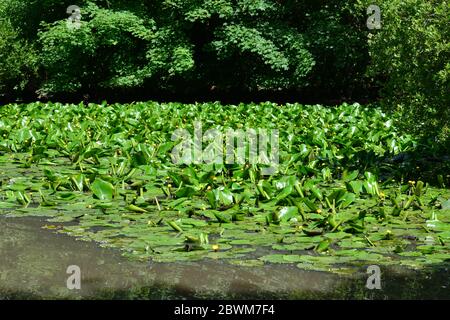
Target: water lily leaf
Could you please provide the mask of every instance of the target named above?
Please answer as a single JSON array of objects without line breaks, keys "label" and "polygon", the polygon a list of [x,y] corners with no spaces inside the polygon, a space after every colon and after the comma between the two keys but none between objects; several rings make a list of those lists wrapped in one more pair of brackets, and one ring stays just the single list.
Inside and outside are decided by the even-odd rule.
[{"label": "water lily leaf", "polygon": [[422,194],[423,189],[424,185],[423,181],[418,180],[414,190],[414,194],[418,197],[420,197]]},{"label": "water lily leaf", "polygon": [[304,228],[302,229],[304,233],[308,236],[314,237],[315,236],[323,234],[324,230],[322,229],[308,229]]},{"label": "water lily leaf", "polygon": [[187,197],[190,198],[196,194],[196,190],[192,187],[183,187],[176,192],[176,197],[179,198]]},{"label": "water lily leaf", "polygon": [[298,216],[299,215],[298,208],[296,207],[292,207],[292,206],[290,207],[285,207],[281,208],[278,214],[278,220],[283,221],[288,221],[293,218]]},{"label": "water lily leaf", "polygon": [[311,192],[316,199],[321,200],[323,199],[323,195],[319,188],[315,186],[311,186],[310,189]]},{"label": "water lily leaf", "polygon": [[343,175],[343,180],[347,182],[354,180],[358,177],[359,173],[359,171],[357,170],[355,170],[350,173],[349,174],[345,171]]},{"label": "water lily leaf", "polygon": [[284,259],[284,255],[280,254],[274,254],[272,255],[268,255],[258,258],[262,261],[272,263],[288,263],[290,262]]},{"label": "water lily leaf", "polygon": [[83,174],[79,174],[71,177],[71,179],[73,183],[77,190],[81,192],[83,191],[84,183],[85,176]]},{"label": "water lily leaf", "polygon": [[318,252],[323,252],[328,251],[329,248],[331,243],[329,240],[325,240],[321,242],[316,246],[315,250]]},{"label": "water lily leaf", "polygon": [[66,201],[70,201],[76,198],[77,198],[77,194],[69,192],[63,192],[58,194],[58,199]]},{"label": "water lily leaf", "polygon": [[293,185],[287,185],[276,197],[277,200],[280,201],[284,199],[290,195],[293,191]]},{"label": "water lily leaf", "polygon": [[306,198],[303,198],[302,200],[310,210],[312,212],[317,212],[318,210],[318,208],[313,202]]},{"label": "water lily leaf", "polygon": [[450,199],[448,200],[447,200],[444,202],[443,202],[441,206],[442,210],[450,210]]},{"label": "water lily leaf", "polygon": [[91,186],[91,190],[98,199],[103,200],[112,200],[114,192],[114,188],[112,184],[103,180],[97,178],[92,184]]},{"label": "water lily leaf", "polygon": [[144,209],[133,204],[131,204],[127,206],[127,210],[128,209],[131,211],[138,213],[147,213],[148,211]]},{"label": "water lily leaf", "polygon": [[169,221],[166,223],[176,231],[181,232],[183,232],[183,229],[179,226],[173,221]]},{"label": "water lily leaf", "polygon": [[372,183],[373,183],[377,181],[377,177],[372,173],[367,171],[364,173],[365,179],[366,177],[367,182]]},{"label": "water lily leaf", "polygon": [[229,263],[233,265],[241,266],[246,267],[256,267],[263,266],[264,264],[264,262],[260,260],[250,259],[246,260],[230,260]]},{"label": "water lily leaf", "polygon": [[216,218],[219,221],[217,222],[224,223],[229,223],[231,222],[231,218],[229,218],[226,214],[218,213],[220,212],[215,212],[213,213]]},{"label": "water lily leaf", "polygon": [[348,193],[348,192],[344,194],[344,195],[340,200],[339,208],[346,208],[352,204],[356,199],[356,195],[352,193]]},{"label": "water lily leaf", "polygon": [[355,180],[347,183],[347,189],[352,192],[358,195],[362,192],[363,187],[363,183],[364,182]]},{"label": "water lily leaf", "polygon": [[332,203],[334,200],[336,204],[338,204],[343,196],[346,194],[346,191],[342,189],[337,189],[339,190],[335,190],[332,194],[327,197],[329,202]]}]

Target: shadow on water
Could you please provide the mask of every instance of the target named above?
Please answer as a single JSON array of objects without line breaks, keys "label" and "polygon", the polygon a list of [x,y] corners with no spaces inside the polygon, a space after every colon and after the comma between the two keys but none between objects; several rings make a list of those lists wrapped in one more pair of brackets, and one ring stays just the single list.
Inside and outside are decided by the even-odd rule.
[{"label": "shadow on water", "polygon": [[[342,276],[320,272],[304,271],[290,265],[268,265],[250,268],[234,266],[215,260],[184,263],[146,263],[126,260],[118,251],[101,248],[96,243],[79,241],[68,236],[57,234],[41,228],[46,222],[40,218],[8,218],[0,217],[0,299],[206,299],[376,299],[419,299],[423,298],[440,299],[450,298],[450,281],[448,275],[448,265],[436,265],[430,270],[418,272],[399,268],[382,269],[382,290],[370,290],[366,288],[367,275],[363,269],[351,276]],[[68,290],[66,284],[69,275],[66,271],[69,265],[78,265],[81,270],[81,290]]]}]

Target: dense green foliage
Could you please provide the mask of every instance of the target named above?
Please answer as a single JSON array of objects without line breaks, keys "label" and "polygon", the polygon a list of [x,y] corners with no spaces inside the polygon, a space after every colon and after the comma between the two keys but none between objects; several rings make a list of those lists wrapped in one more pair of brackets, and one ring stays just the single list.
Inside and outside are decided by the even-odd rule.
[{"label": "dense green foliage", "polygon": [[[449,1],[381,1],[381,30],[370,30],[366,27],[368,0],[341,1],[287,0],[167,0],[161,1],[81,0],[76,3],[70,0],[0,0],[0,96],[19,97],[25,92],[42,98],[91,97],[106,99],[113,93],[118,95],[145,92],[148,96],[160,92],[193,95],[204,93],[221,93],[230,94],[268,92],[298,92],[316,97],[326,97],[338,100],[344,98],[373,97],[380,87],[385,107],[395,111],[401,110],[405,116],[404,126],[426,133],[437,128],[442,141],[448,139],[449,102]],[[81,28],[70,28],[67,24],[69,4],[81,7]]]},{"label": "dense green foliage", "polygon": [[[334,108],[289,104],[284,106],[268,103],[223,106],[217,103],[191,105],[147,103],[103,105],[72,105],[35,103],[28,105],[7,105],[0,109],[0,213],[15,216],[37,215],[51,217],[48,228],[121,249],[131,257],[166,262],[183,260],[226,259],[235,264],[246,265],[259,265],[265,262],[298,264],[299,268],[339,272],[350,271],[341,264],[399,264],[416,268],[449,260],[450,225],[449,160],[432,159],[430,164],[411,162],[415,149],[419,148],[430,154],[434,153],[433,146],[422,145],[411,136],[398,130],[398,116],[390,117],[378,110],[347,104]],[[262,177],[259,164],[177,164],[172,162],[172,149],[181,142],[171,140],[176,129],[187,129],[192,136],[195,121],[202,121],[204,131],[214,128],[224,133],[227,128],[280,129],[279,169],[274,175]],[[417,165],[424,180],[429,166],[438,169],[436,177],[439,189],[421,181],[407,181],[410,165]]]},{"label": "dense green foliage", "polygon": [[6,94],[10,96],[17,95],[23,93],[28,85],[35,79],[37,71],[36,66],[36,62],[37,58],[32,47],[25,42],[24,40],[20,39],[18,34],[14,29],[9,22],[5,20],[0,23],[0,94]]},{"label": "dense green foliage", "polygon": [[39,92],[44,95],[73,92],[93,92],[104,88],[117,89],[141,88],[151,86],[158,89],[189,90],[207,90],[214,88],[221,90],[238,89],[243,91],[262,90],[299,89],[311,86],[323,90],[349,91],[358,84],[364,72],[367,61],[367,46],[365,42],[364,21],[352,15],[355,5],[341,5],[339,1],[330,1],[325,5],[310,1],[296,1],[280,2],[269,0],[211,1],[135,1],[80,1],[82,19],[80,29],[66,28],[66,8],[72,3],[68,1],[27,1],[2,0],[4,8],[0,10],[0,16],[11,16],[11,22],[24,38],[36,44],[40,52],[39,64],[45,72],[46,77],[41,79]]},{"label": "dense green foliage", "polygon": [[411,121],[404,124],[415,127],[428,135],[429,123],[443,129],[442,139],[448,139],[450,132],[450,27],[449,19],[450,15],[450,6],[448,1],[390,0],[382,2],[381,8],[383,15],[382,29],[375,33],[370,41],[371,58],[372,62],[371,69],[372,73],[381,75],[384,81],[383,88],[385,100],[389,107],[399,108]]}]

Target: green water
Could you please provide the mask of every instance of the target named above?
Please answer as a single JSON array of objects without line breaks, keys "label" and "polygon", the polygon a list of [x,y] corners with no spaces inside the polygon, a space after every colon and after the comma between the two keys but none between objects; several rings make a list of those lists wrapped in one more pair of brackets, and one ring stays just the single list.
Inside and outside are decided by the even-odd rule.
[{"label": "green water", "polygon": [[[253,267],[233,266],[219,261],[209,260],[185,263],[147,263],[131,261],[121,256],[119,251],[101,248],[94,242],[77,241],[73,238],[41,228],[47,223],[44,218],[11,218],[1,217],[0,222],[0,299],[175,299],[196,298],[237,299],[242,298],[277,299],[385,299],[422,298],[443,299],[450,298],[450,281],[448,275],[448,265],[436,265],[432,268],[419,272],[401,268],[382,268],[382,290],[370,290],[366,288],[367,275],[363,267],[355,274],[348,276],[301,270],[294,265],[267,264],[263,266]],[[81,270],[81,290],[67,290],[66,282],[69,275],[66,271],[69,265],[78,265]]]}]

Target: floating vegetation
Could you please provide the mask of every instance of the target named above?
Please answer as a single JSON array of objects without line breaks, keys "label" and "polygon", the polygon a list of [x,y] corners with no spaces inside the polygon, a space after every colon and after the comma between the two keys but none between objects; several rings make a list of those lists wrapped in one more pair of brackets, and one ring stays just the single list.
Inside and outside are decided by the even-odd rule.
[{"label": "floating vegetation", "polygon": [[[27,105],[9,105],[0,107],[0,214],[12,216],[44,216],[49,218],[46,228],[55,232],[65,233],[86,241],[95,241],[106,247],[120,248],[127,257],[161,262],[220,259],[239,266],[256,266],[266,263],[291,263],[303,269],[343,273],[351,272],[351,266],[373,264],[399,264],[414,268],[450,260],[450,192],[446,185],[449,172],[440,172],[440,188],[435,188],[421,181],[404,181],[399,177],[398,166],[387,159],[417,148],[417,143],[411,136],[397,132],[394,123],[377,109],[364,108],[358,105],[344,105],[334,108],[293,104],[278,106],[270,103],[223,106],[216,103],[191,105],[146,103],[103,105],[72,105],[35,103]],[[261,176],[262,166],[253,164],[203,164],[177,165],[172,162],[171,152],[178,142],[171,139],[173,132],[181,127],[193,133],[195,121],[201,121],[207,129],[213,128],[220,131],[249,127],[278,129],[280,134],[280,162],[276,175]]]}]

